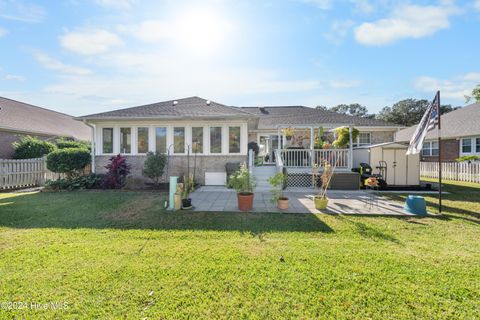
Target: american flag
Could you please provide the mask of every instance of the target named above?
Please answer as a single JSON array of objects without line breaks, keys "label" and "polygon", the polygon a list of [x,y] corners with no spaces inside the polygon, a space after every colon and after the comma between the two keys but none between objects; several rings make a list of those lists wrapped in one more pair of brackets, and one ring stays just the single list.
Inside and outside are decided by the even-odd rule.
[{"label": "american flag", "polygon": [[434,99],[427,109],[415,131],[414,135],[412,136],[408,150],[406,155],[413,154],[417,154],[421,152],[426,134],[430,131],[434,129],[438,126],[440,113],[440,92],[438,91]]}]

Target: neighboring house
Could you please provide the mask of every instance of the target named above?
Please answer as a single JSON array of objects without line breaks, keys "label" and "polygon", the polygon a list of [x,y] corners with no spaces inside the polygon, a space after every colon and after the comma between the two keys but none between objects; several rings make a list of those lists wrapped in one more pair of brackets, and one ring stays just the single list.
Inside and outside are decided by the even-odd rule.
[{"label": "neighboring house", "polygon": [[79,140],[90,140],[91,136],[91,129],[86,125],[74,120],[71,116],[61,113],[39,107],[6,98],[0,96],[0,159],[5,158],[11,158],[14,152],[12,143],[27,135],[34,136],[44,140],[52,140],[59,137],[64,137],[73,138]]},{"label": "neighboring house", "polygon": [[[192,97],[84,116],[76,119],[86,122],[94,128],[94,142],[95,150],[94,167],[97,173],[104,172],[109,158],[119,153],[127,156],[132,168],[133,177],[143,184],[142,171],[147,151],[157,151],[169,154],[168,176],[180,176],[186,174],[187,160],[192,168],[196,162],[196,180],[202,184],[220,184],[222,180],[217,178],[225,175],[225,165],[229,162],[245,162],[247,158],[249,141],[261,142],[268,140],[272,148],[277,149],[280,127],[293,126],[310,133],[316,128],[322,126],[327,129],[343,126],[356,126],[362,133],[356,144],[368,144],[392,141],[394,132],[401,127],[380,121],[342,115],[331,112],[303,107],[287,107],[243,108],[228,106],[197,97]],[[192,153],[195,147],[197,151],[195,160]],[[302,147],[310,147],[309,139]]]},{"label": "neighboring house", "polygon": [[[476,103],[450,112],[441,116],[442,159],[442,161],[454,161],[461,156],[474,155],[480,156],[480,103]],[[439,148],[438,147],[438,130],[431,130],[426,136],[421,155],[421,160],[429,162],[434,161],[438,161]],[[416,129],[416,125],[397,132],[395,137],[395,141],[400,142],[409,142]]]}]

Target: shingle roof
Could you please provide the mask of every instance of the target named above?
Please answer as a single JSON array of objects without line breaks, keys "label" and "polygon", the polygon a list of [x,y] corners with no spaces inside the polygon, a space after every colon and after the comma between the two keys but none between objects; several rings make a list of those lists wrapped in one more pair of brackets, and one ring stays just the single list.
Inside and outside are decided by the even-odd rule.
[{"label": "shingle roof", "polygon": [[[480,103],[472,104],[448,113],[441,116],[441,138],[453,138],[469,136],[475,136],[480,135]],[[404,142],[409,142],[415,131],[417,126],[417,125],[398,131],[395,136],[395,141]],[[426,134],[426,139],[434,139],[438,137],[437,130],[432,130]]]},{"label": "shingle roof", "polygon": [[0,97],[0,129],[16,131],[32,135],[36,134],[40,135],[65,136],[72,137],[83,140],[90,140],[91,134],[91,129],[81,122],[74,120],[71,116],[61,113],[39,107],[17,101],[2,97]]},{"label": "shingle roof", "polygon": [[197,97],[190,97],[176,100],[172,100],[139,106],[95,114],[80,117],[79,119],[118,119],[160,118],[165,119],[216,118],[243,117],[247,118],[253,115],[236,107],[227,106],[216,102]]},{"label": "shingle roof", "polygon": [[275,128],[279,125],[317,125],[321,124],[348,125],[352,125],[360,127],[364,126],[377,127],[402,127],[402,126],[375,119],[364,118],[341,114],[330,111],[319,109],[315,109],[303,106],[270,106],[266,107],[243,107],[242,109],[259,116],[258,129],[271,129]]}]

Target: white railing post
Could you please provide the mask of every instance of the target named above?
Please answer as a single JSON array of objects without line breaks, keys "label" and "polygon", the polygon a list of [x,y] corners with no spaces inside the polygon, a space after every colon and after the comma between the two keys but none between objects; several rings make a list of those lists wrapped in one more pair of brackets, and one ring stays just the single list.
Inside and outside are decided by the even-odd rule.
[{"label": "white railing post", "polygon": [[253,154],[254,154],[252,149],[249,149],[248,152],[248,167],[251,174],[252,174],[253,170],[254,162],[254,158]]}]

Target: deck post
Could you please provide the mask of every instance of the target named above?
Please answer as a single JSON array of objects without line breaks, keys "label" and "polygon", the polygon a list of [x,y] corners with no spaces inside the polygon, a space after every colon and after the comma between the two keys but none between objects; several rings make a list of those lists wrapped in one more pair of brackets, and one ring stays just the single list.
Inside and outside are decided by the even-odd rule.
[{"label": "deck post", "polygon": [[352,127],[350,124],[349,129],[349,157],[348,161],[349,169],[352,169],[353,167],[353,144]]}]

